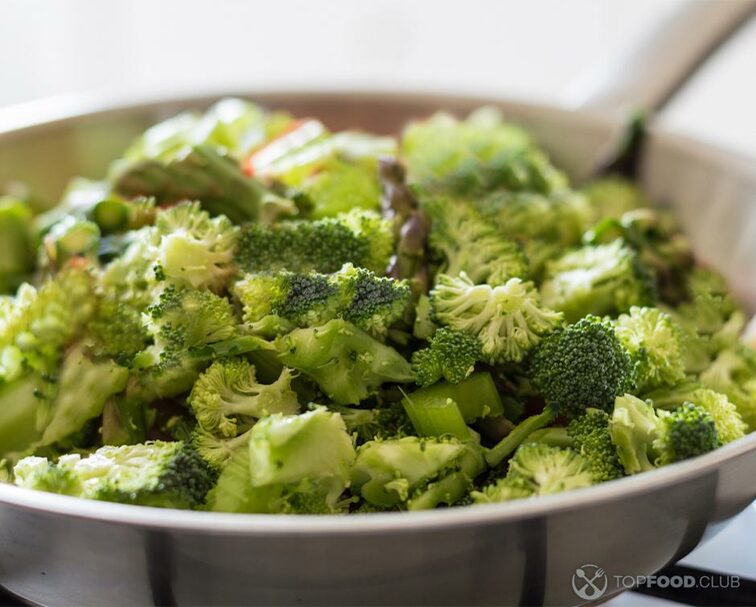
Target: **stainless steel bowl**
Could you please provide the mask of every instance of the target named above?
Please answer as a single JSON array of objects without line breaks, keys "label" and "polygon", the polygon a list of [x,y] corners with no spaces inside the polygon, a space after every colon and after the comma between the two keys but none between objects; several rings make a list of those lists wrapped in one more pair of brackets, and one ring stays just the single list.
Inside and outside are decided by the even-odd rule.
[{"label": "stainless steel bowl", "polygon": [[[165,510],[87,501],[0,485],[0,584],[27,600],[46,605],[343,605],[578,604],[584,602],[571,585],[577,568],[590,563],[604,569],[609,579],[603,599],[621,590],[615,576],[647,575],[680,558],[756,498],[756,434],[704,456],[648,473],[565,494],[535,500],[416,513],[399,513],[338,517],[241,515]],[[723,270],[744,300],[756,310],[756,162],[653,128],[643,158],[641,183],[651,196],[676,208],[702,259]],[[208,105],[210,98],[166,101],[77,101],[0,112],[0,181],[18,177],[53,199],[71,174],[98,176],[131,138],[149,124],[185,108]],[[499,105],[509,118],[526,126],[573,176],[584,175],[619,124],[597,112],[575,112],[528,104],[424,94],[343,91],[339,92],[249,92],[246,96],[270,106],[320,117],[332,128],[355,127],[394,133],[408,120],[442,109],[463,113],[483,104]]]},{"label": "stainless steel bowl", "polygon": [[[61,605],[388,604],[570,604],[582,602],[570,584],[577,567],[589,563],[602,567],[609,576],[608,595],[619,590],[614,575],[646,575],[684,556],[706,536],[756,498],[756,435],[751,435],[711,454],[650,473],[575,492],[536,500],[420,513],[333,517],[241,515],[171,511],[93,502],[0,485],[0,584],[21,596],[41,604]],[[641,181],[652,196],[660,197],[676,207],[703,256],[726,272],[754,307],[756,302],[752,288],[755,273],[756,169],[742,158],[659,131],[652,131]],[[394,133],[406,120],[443,108],[462,113],[485,103],[501,106],[506,115],[532,129],[559,162],[579,174],[613,133],[612,123],[597,116],[492,100],[389,93],[272,93],[248,95],[254,99],[304,115],[318,115],[335,128],[354,126]],[[209,99],[186,99],[89,112],[0,134],[0,181],[12,175],[56,190],[71,173],[99,173],[133,133],[155,120],[185,108],[206,105]],[[706,212],[715,203],[718,212]]]}]

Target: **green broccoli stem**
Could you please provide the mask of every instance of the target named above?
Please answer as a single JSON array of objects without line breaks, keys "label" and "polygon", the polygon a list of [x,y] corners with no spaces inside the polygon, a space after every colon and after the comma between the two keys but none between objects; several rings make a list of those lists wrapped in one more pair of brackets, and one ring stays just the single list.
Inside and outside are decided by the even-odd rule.
[{"label": "green broccoli stem", "polygon": [[33,246],[29,228],[31,214],[25,204],[14,199],[0,197],[0,293],[9,293],[14,291],[34,269],[34,257]]},{"label": "green broccoli stem", "polygon": [[123,199],[117,198],[108,198],[97,203],[90,212],[91,218],[100,228],[103,234],[110,234],[122,231],[129,227],[131,212],[131,205]]},{"label": "green broccoli stem", "polygon": [[471,423],[481,418],[500,416],[504,411],[502,402],[491,374],[487,372],[479,372],[474,374],[457,384],[448,383],[444,381],[417,390],[410,395],[413,401],[418,406],[439,406],[451,398],[457,405],[466,424]]},{"label": "green broccoli stem", "polygon": [[470,432],[456,402],[450,398],[428,400],[424,399],[420,401],[414,400],[417,392],[410,395],[406,395],[402,403],[409,418],[418,435],[426,437],[454,436],[460,440],[469,440]]},{"label": "green broccoli stem", "polygon": [[496,445],[488,450],[484,456],[488,464],[493,467],[498,465],[507,457],[513,453],[519,445],[523,443],[532,433],[550,424],[556,417],[556,410],[551,407],[546,407],[542,413],[527,418],[519,424],[503,439]]},{"label": "green broccoli stem", "polygon": [[526,438],[530,442],[535,442],[545,444],[549,446],[569,448],[574,446],[573,440],[569,435],[566,427],[553,427],[551,428],[543,428],[532,433]]}]

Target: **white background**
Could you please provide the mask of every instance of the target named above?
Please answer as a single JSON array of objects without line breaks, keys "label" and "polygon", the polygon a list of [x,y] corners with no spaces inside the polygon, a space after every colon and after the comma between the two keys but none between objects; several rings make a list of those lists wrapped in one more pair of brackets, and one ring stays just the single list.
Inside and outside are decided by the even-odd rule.
[{"label": "white background", "polygon": [[[413,0],[273,0],[265,2],[233,0],[0,0],[0,106],[67,92],[107,90],[162,91],[242,89],[270,85],[383,85],[429,87],[557,102],[567,86],[598,61],[628,48],[643,32],[685,0]],[[708,63],[682,95],[665,112],[661,120],[679,130],[756,156],[756,19]]]},{"label": "white background", "polygon": [[[101,0],[0,0],[0,107],[58,94],[84,92],[243,90],[267,86],[336,85],[413,87],[514,97],[557,104],[568,85],[601,60],[621,52],[668,12],[680,6],[678,0],[533,0],[529,1],[383,0],[279,0],[264,2],[177,0],[138,0],[117,2]],[[706,64],[699,74],[658,118],[671,128],[756,156],[756,19]],[[700,566],[752,575],[756,572],[756,508],[752,508],[718,539],[698,551],[692,561]],[[628,594],[612,605],[659,604]]]}]

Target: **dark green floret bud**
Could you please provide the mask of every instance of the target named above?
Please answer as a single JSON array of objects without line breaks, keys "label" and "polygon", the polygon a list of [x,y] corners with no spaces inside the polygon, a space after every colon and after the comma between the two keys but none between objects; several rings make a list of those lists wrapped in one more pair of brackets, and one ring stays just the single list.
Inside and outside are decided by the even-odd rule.
[{"label": "dark green floret bud", "polygon": [[631,389],[634,383],[634,368],[629,355],[619,342],[610,323],[593,316],[589,316],[547,337],[535,351],[530,363],[533,383],[548,403],[559,407],[560,413],[570,417],[579,416],[588,406],[611,412],[615,397]]}]

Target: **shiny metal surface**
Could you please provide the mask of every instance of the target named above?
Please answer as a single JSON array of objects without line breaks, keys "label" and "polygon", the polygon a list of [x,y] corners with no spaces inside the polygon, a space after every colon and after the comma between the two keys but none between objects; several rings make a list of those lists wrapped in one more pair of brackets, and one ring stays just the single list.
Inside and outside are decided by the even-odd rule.
[{"label": "shiny metal surface", "polygon": [[[163,510],[86,501],[0,485],[0,584],[22,597],[44,605],[263,605],[580,604],[570,582],[577,566],[596,563],[611,577],[605,597],[618,590],[611,575],[646,575],[687,554],[699,541],[756,498],[756,434],[710,454],[650,473],[567,494],[537,500],[409,514],[399,513],[342,517],[238,515]],[[690,232],[712,232],[717,238],[703,239],[700,254],[727,272],[753,309],[756,299],[752,285],[756,270],[756,171],[753,162],[661,132],[652,132],[643,173],[645,188],[677,208]],[[248,94],[269,105],[323,118],[333,128],[356,127],[394,133],[407,120],[442,108],[462,113],[485,102],[501,106],[508,117],[529,127],[554,156],[576,176],[585,171],[614,130],[612,124],[590,115],[500,101],[398,93],[310,93]],[[109,110],[90,107],[85,115],[70,115],[64,106],[48,113],[54,121],[16,120],[19,129],[0,125],[0,182],[16,176],[41,189],[52,201],[70,174],[99,175],[132,136],[148,124],[183,108],[206,105],[209,98],[121,106],[108,100]],[[700,215],[715,202],[720,212]]]}]

